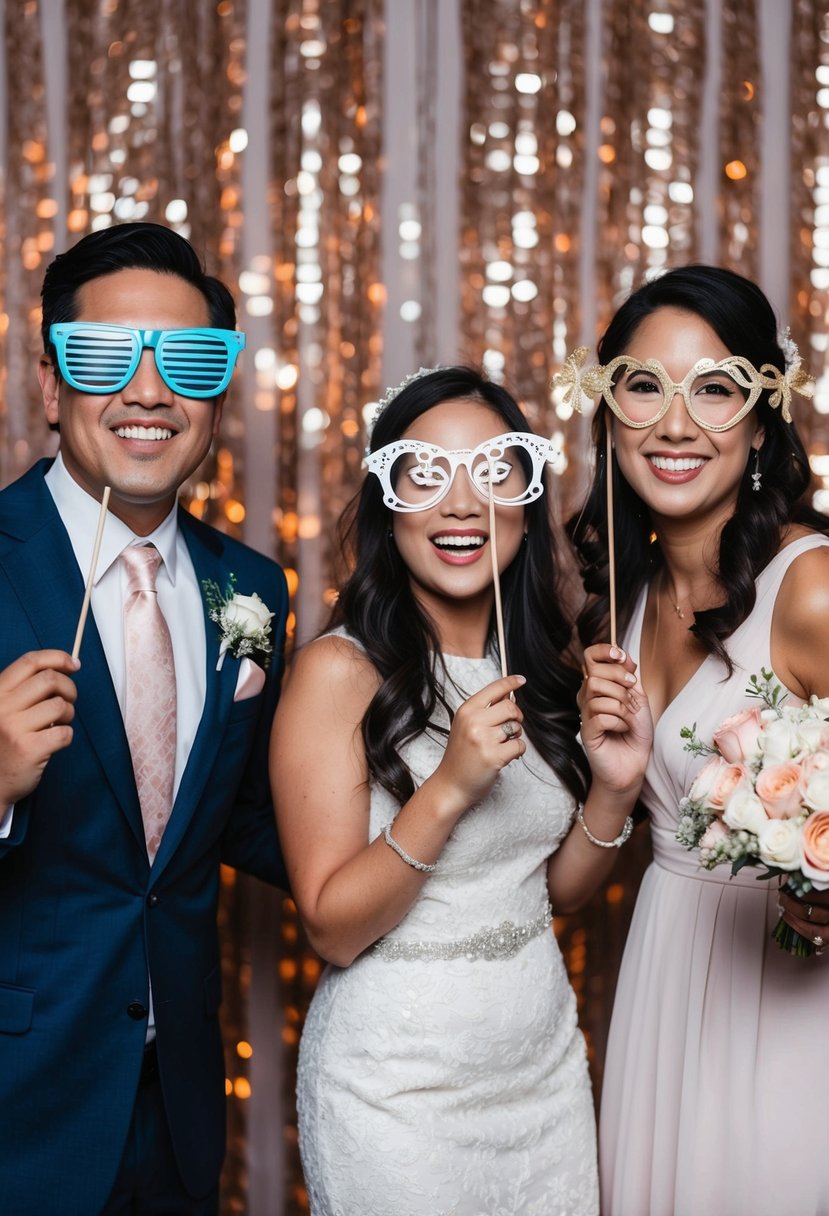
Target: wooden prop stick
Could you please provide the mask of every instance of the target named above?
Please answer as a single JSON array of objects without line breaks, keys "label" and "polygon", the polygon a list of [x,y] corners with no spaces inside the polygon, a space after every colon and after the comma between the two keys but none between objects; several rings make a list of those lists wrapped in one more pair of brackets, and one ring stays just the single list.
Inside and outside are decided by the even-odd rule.
[{"label": "wooden prop stick", "polygon": [[110,487],[105,485],[102,497],[95,540],[81,609],[71,654],[73,659],[78,659],[83,634],[88,612],[105,522],[110,494]]},{"label": "wooden prop stick", "polygon": [[491,460],[489,466],[488,489],[489,512],[490,544],[495,601],[496,621],[501,669],[501,673],[504,678],[508,675],[508,668],[505,638],[497,551],[495,507],[493,493],[493,473]]},{"label": "wooden prop stick", "polygon": [[612,481],[612,439],[609,425],[606,431],[606,498],[609,566],[609,600],[610,622],[610,640],[613,647],[617,646],[615,548],[614,507]]}]

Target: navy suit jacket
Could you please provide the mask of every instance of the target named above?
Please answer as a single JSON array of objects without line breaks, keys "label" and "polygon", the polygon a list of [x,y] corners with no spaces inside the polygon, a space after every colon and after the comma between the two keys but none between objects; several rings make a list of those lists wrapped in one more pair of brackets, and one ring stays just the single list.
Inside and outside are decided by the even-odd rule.
[{"label": "navy suit jacket", "polygon": [[[233,572],[240,594],[258,593],[273,612],[274,649],[264,690],[253,698],[234,703],[239,661],[228,655],[217,673],[219,633],[207,618],[206,694],[203,715],[156,860],[149,866],[129,749],[118,704],[94,620],[90,614],[82,643],[73,742],[52,757],[35,792],[15,806],[11,836],[0,844],[0,1210],[7,1216],[92,1216],[105,1204],[120,1162],[134,1105],[147,1025],[148,973],[152,980],[160,1078],[176,1156],[185,1187],[196,1197],[215,1187],[221,1167],[225,1135],[224,1065],[218,1020],[221,980],[216,921],[220,861],[286,886],[268,786],[267,747],[281,673],[287,601],[284,577],[278,565],[181,511],[180,524],[199,580],[211,578],[224,588]],[[83,595],[83,578],[44,478],[49,462],[44,460],[0,494],[0,670],[27,651],[55,647],[70,651]]]}]

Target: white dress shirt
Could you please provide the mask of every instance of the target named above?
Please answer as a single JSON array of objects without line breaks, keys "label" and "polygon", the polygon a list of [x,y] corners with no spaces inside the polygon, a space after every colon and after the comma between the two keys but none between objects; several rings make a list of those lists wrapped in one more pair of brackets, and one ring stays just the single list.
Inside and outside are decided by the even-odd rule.
[{"label": "white dress shirt", "polygon": [[[154,543],[163,557],[157,575],[158,602],[170,630],[176,675],[177,699],[177,741],[173,796],[177,791],[203,711],[206,684],[205,663],[206,644],[202,596],[189,552],[177,524],[176,507],[149,537],[138,537],[112,513],[107,514],[91,598],[91,609],[101,640],[122,715],[124,711],[125,663],[123,608],[127,574],[118,559],[128,545]],[[85,584],[88,574],[101,505],[73,480],[59,452],[45,479],[68,535]],[[14,807],[9,807],[0,821],[0,839],[7,838],[11,830]],[[83,663],[83,641],[79,655]]]},{"label": "white dress shirt", "polygon": [[[91,609],[99,634],[123,717],[125,688],[125,654],[123,608],[127,580],[125,568],[118,558],[129,545],[153,544],[162,556],[156,583],[159,606],[170,630],[176,676],[177,708],[177,733],[174,796],[177,791],[203,711],[206,684],[205,663],[206,646],[203,599],[186,543],[178,527],[175,506],[159,527],[147,537],[139,537],[111,512],[107,514],[91,597]],[[45,478],[70,539],[84,582],[87,578],[101,505],[72,479],[59,454]],[[81,642],[80,659],[83,664],[84,646]]]}]

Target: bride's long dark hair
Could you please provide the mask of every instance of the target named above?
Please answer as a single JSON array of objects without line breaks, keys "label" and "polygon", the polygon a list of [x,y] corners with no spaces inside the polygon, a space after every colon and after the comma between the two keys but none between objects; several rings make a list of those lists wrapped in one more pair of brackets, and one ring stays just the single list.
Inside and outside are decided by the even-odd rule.
[{"label": "bride's long dark hair", "polygon": [[[400,754],[400,747],[427,729],[441,731],[432,720],[439,704],[452,716],[441,689],[440,641],[433,623],[411,592],[409,573],[392,538],[392,512],[384,505],[379,478],[369,474],[340,524],[343,548],[353,563],[353,571],[342,588],[328,627],[345,626],[362,647],[382,681],[363,718],[362,732],[370,774],[402,804],[414,793],[414,781]],[[527,736],[577,800],[585,796],[589,775],[584,756],[576,741],[578,716],[575,698],[581,675],[568,656],[573,633],[559,605],[556,546],[547,494],[525,507],[527,537],[501,579],[507,649],[512,671],[527,675],[527,683],[517,694]],[[371,437],[372,452],[401,437],[420,415],[444,401],[457,400],[478,402],[504,420],[504,431],[529,431],[527,421],[509,392],[469,367],[447,367],[423,376],[406,386],[380,414]],[[494,618],[490,625],[490,646],[495,647]]]},{"label": "bride's long dark hair", "polygon": [[[753,493],[755,454],[752,450],[740,484],[734,512],[721,531],[716,566],[712,571],[722,591],[722,602],[714,608],[696,613],[692,630],[706,651],[720,657],[730,674],[732,667],[725,643],[753,609],[756,598],[755,579],[777,552],[785,527],[798,523],[821,532],[829,532],[829,520],[807,502],[812,479],[805,449],[794,424],[783,421],[781,410],[769,407],[769,392],[761,393],[753,412],[765,438],[758,454],[763,490]],[[599,362],[604,365],[628,350],[640,323],[658,309],[669,307],[696,314],[713,329],[728,350],[749,360],[759,370],[764,363],[785,370],[784,356],[777,338],[777,323],[770,303],[755,283],[727,269],[704,265],[691,265],[670,271],[642,286],[619,308],[598,345]],[[608,408],[602,403],[593,421],[597,457],[595,474],[583,510],[569,521],[566,529],[577,551],[588,600],[577,624],[583,645],[607,639],[609,610],[608,584],[609,572],[605,496],[605,460]],[[653,536],[649,509],[623,477],[614,454],[611,471],[614,497],[618,616],[620,632],[627,625],[643,586],[663,564],[662,551]]]}]

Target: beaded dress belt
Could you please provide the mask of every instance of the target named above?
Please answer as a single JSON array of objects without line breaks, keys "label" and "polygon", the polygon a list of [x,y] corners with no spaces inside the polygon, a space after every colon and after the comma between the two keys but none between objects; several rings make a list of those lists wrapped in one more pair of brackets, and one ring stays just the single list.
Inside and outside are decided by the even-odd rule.
[{"label": "beaded dress belt", "polygon": [[552,910],[548,902],[542,913],[527,925],[516,925],[510,921],[504,921],[497,927],[485,928],[465,938],[443,942],[410,941],[382,938],[374,945],[372,952],[387,961],[450,961],[458,959],[476,960],[483,959],[490,961],[510,958],[517,954],[529,941],[539,936],[549,929],[552,916]]}]

